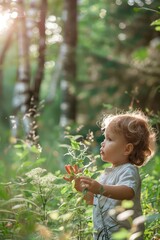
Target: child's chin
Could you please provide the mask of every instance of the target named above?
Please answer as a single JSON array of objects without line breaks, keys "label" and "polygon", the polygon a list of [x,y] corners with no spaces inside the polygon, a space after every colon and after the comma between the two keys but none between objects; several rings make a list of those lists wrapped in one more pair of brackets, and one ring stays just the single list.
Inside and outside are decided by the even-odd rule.
[{"label": "child's chin", "polygon": [[110,161],[108,161],[108,160],[101,157],[102,161],[106,163],[110,163]]},{"label": "child's chin", "polygon": [[102,161],[105,162],[109,162],[105,160],[107,159],[105,159],[101,156]]}]

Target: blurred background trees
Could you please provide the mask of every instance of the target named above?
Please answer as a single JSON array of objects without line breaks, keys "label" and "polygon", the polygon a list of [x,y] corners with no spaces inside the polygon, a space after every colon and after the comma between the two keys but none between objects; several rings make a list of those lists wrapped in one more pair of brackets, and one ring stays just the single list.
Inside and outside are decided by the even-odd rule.
[{"label": "blurred background trees", "polygon": [[[0,238],[15,236],[11,239],[27,239],[35,240],[34,236],[29,238],[28,234],[34,232],[36,223],[40,232],[46,232],[48,236],[56,230],[56,235],[64,226],[70,229],[74,228],[72,224],[67,225],[68,221],[65,214],[75,204],[72,189],[68,190],[68,186],[64,186],[61,193],[59,182],[54,185],[54,197],[51,193],[53,189],[47,187],[50,179],[52,183],[56,178],[48,174],[40,176],[40,188],[32,182],[28,186],[26,180],[26,172],[34,170],[32,178],[36,177],[34,167],[41,166],[58,175],[64,168],[64,164],[71,160],[68,155],[63,155],[67,152],[82,151],[85,158],[94,160],[97,166],[102,165],[99,156],[99,146],[102,139],[101,133],[97,123],[104,112],[115,112],[119,110],[125,110],[140,108],[149,115],[154,126],[159,132],[160,114],[159,102],[160,98],[160,85],[159,81],[160,75],[160,38],[159,1],[155,0],[30,0],[0,0],[0,105],[1,109],[0,120],[0,181],[0,204],[5,203],[0,209],[4,219],[0,223]],[[142,169],[141,174],[144,181],[142,188],[143,206],[144,214],[149,216],[146,231],[146,240],[150,240],[152,236],[156,236],[159,223],[158,207],[159,199],[159,145],[154,159]],[[84,221],[92,232],[91,219],[83,214],[84,206],[79,216],[79,206],[75,208],[77,225],[79,227],[79,217],[84,217]],[[58,204],[62,204],[59,214],[62,210],[62,215],[57,220],[56,213],[51,210],[60,208]],[[81,148],[85,144],[90,149],[88,155]],[[51,201],[47,207],[45,196],[48,192]],[[41,183],[44,188],[44,199],[40,197]],[[37,171],[44,172],[39,167]],[[79,145],[84,138],[83,145]],[[159,135],[156,140],[159,144]],[[55,195],[58,199],[53,201]],[[45,219],[50,219],[47,223]],[[4,206],[7,208],[5,213]],[[68,144],[70,138],[70,147]],[[38,204],[39,208],[34,204]]]},{"label": "blurred background trees", "polygon": [[[93,119],[90,114],[86,114],[86,110],[94,108],[95,112],[91,111],[94,114],[102,108],[102,104],[112,104],[117,107],[122,107],[127,108],[132,99],[137,99],[134,103],[136,107],[151,108],[155,111],[159,109],[156,103],[159,96],[158,86],[159,70],[159,32],[150,24],[158,18],[158,1],[89,1],[85,0],[81,1],[36,1],[29,1],[1,1],[1,50],[0,54],[1,74],[1,97],[3,97],[1,103],[3,109],[10,115],[12,111],[21,111],[25,113],[29,107],[31,97],[34,97],[36,103],[45,98],[50,103],[46,107],[50,107],[51,104],[56,104],[59,121],[61,121],[61,114],[65,113],[70,120],[84,121],[85,117]],[[10,92],[10,100],[7,94],[8,112],[4,105],[6,92]],[[64,88],[68,94],[63,92]]]},{"label": "blurred background trees", "polygon": [[[160,69],[159,65],[160,45],[160,31],[155,31],[155,26],[150,26],[159,16],[158,1],[142,0],[144,1],[125,0],[107,1],[103,0],[99,1],[77,0],[67,1],[47,0],[29,0],[5,1],[1,0],[0,5],[0,17],[1,21],[0,34],[0,62],[1,124],[1,128],[6,130],[4,145],[9,141],[9,136],[23,138],[32,142],[37,141],[39,132],[44,136],[45,141],[49,141],[51,128],[54,136],[55,127],[63,127],[73,122],[79,125],[83,124],[90,128],[95,128],[96,121],[102,112],[109,109],[118,109],[141,108],[145,111],[150,111],[154,114],[159,114],[159,83]],[[40,118],[37,124],[37,109],[42,100],[45,102]],[[37,125],[40,126],[37,132]]]}]

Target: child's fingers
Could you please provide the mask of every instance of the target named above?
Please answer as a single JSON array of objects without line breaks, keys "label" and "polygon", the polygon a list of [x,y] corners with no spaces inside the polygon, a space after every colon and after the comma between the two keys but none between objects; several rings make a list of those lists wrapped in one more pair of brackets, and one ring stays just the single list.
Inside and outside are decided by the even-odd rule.
[{"label": "child's fingers", "polygon": [[87,188],[89,186],[90,180],[90,179],[83,176],[81,177],[80,178],[80,183],[82,187],[83,188]]},{"label": "child's fingers", "polygon": [[70,178],[63,176],[63,179],[67,181],[70,181]]},{"label": "child's fingers", "polygon": [[88,189],[92,186],[93,180],[91,178],[85,177],[80,177],[80,182],[83,188]]},{"label": "child's fingers", "polygon": [[89,188],[89,184],[87,184],[83,182],[82,181],[81,186],[83,190],[87,190]]},{"label": "child's fingers", "polygon": [[81,175],[80,179],[83,183],[84,182],[88,183],[92,181],[92,179],[88,177],[82,176]]},{"label": "child's fingers", "polygon": [[71,182],[73,179],[73,177],[68,177],[64,176],[63,179],[69,182]]}]

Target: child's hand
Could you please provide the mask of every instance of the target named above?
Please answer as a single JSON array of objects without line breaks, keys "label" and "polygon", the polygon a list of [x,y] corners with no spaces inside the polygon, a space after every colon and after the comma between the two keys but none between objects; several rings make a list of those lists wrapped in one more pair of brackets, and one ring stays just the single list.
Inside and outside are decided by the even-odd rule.
[{"label": "child's hand", "polygon": [[90,192],[92,192],[94,194],[101,194],[102,192],[102,190],[103,186],[98,182],[93,179],[88,177],[83,176],[81,177],[80,178],[80,184],[84,191],[85,189],[88,190]]},{"label": "child's hand", "polygon": [[[77,167],[79,166],[75,165],[71,166],[72,165],[65,165],[65,169],[69,176],[64,176],[63,178],[67,181],[72,182],[70,181],[74,180],[75,184],[74,186],[77,191],[82,192],[87,189],[86,188],[83,183],[82,179],[86,178],[84,177],[77,177],[76,175],[81,172],[83,171]],[[89,204],[93,205],[93,198],[94,194],[91,192],[89,192],[87,191],[84,196],[84,200],[85,200],[87,204]],[[87,179],[89,179],[88,177]]]},{"label": "child's hand", "polygon": [[76,176],[77,174],[81,172],[81,171],[78,167],[77,165],[72,165],[74,166],[69,165],[65,165],[65,169],[69,176],[64,176],[64,178],[63,176],[64,180],[71,182],[73,180],[75,181],[75,185],[74,186],[77,191],[82,192],[83,190],[83,189],[81,185],[80,178]]}]

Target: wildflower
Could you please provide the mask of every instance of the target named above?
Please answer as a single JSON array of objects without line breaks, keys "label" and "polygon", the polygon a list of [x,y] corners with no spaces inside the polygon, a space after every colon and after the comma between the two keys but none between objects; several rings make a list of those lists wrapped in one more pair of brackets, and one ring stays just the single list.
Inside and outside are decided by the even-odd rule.
[{"label": "wildflower", "polygon": [[47,227],[43,225],[39,224],[36,225],[36,230],[38,234],[40,237],[44,238],[44,240],[48,240],[52,239],[53,235],[50,229]]},{"label": "wildflower", "polygon": [[26,173],[26,176],[29,178],[35,178],[42,175],[42,174],[48,170],[44,169],[43,169],[39,167],[38,168],[32,169],[30,172]]}]

